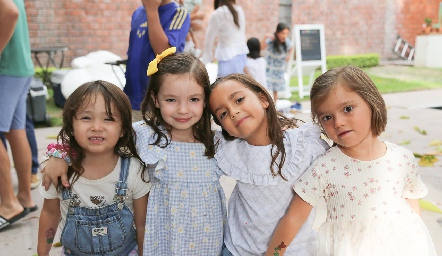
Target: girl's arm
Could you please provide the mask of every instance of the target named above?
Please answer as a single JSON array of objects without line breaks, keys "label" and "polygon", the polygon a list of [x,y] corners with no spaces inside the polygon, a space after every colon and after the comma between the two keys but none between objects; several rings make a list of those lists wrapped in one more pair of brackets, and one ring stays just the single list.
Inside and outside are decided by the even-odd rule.
[{"label": "girl's arm", "polygon": [[44,256],[49,255],[49,252],[52,246],[53,242],[60,219],[60,203],[59,199],[44,199],[44,204],[40,216],[39,222],[38,239],[37,252],[39,256]]},{"label": "girl's arm", "polygon": [[250,74],[247,67],[244,67],[244,74],[246,74],[250,76],[252,75]]},{"label": "girl's arm", "polygon": [[298,232],[308,217],[313,207],[302,199],[296,194],[295,195],[290,204],[288,211],[280,221],[274,232],[269,244],[266,254],[266,256],[283,255],[286,249],[295,237]]},{"label": "girl's arm", "polygon": [[267,48],[267,42],[266,42],[268,38],[272,39],[273,41],[274,37],[275,36],[268,34],[270,35],[265,35],[260,43],[260,47],[262,51],[263,50]]},{"label": "girl's arm", "polygon": [[285,59],[286,63],[287,62],[291,59],[293,50],[293,47],[289,49],[287,53],[287,55]]},{"label": "girl's arm", "polygon": [[146,217],[148,198],[149,193],[148,195],[147,193],[146,195],[133,201],[134,205],[133,207],[134,209],[134,222],[136,230],[136,236],[138,247],[139,255],[143,255],[143,245],[145,229]]},{"label": "girl's arm", "polygon": [[412,199],[406,198],[406,200],[409,204],[413,210],[413,211],[419,215],[421,214],[421,210],[419,204],[419,199]]},{"label": "girl's arm", "polygon": [[46,163],[46,165],[41,171],[43,174],[43,183],[41,183],[45,186],[45,190],[47,191],[52,183],[55,186],[59,185],[58,184],[58,179],[60,176],[63,186],[67,188],[70,186],[67,175],[68,165],[64,159],[55,157],[50,157]]}]

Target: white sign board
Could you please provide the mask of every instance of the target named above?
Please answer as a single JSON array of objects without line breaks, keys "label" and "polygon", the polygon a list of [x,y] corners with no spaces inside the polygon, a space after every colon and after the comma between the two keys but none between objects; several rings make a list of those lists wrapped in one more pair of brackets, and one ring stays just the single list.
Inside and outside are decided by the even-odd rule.
[{"label": "white sign board", "polygon": [[[315,70],[320,67],[323,74],[327,71],[326,62],[324,27],[322,24],[299,24],[294,26],[292,32],[292,42],[295,42],[296,60],[292,57],[289,61],[287,66],[288,84],[292,76],[298,76],[298,88],[291,88],[292,91],[298,91],[300,99],[307,95],[308,95],[313,82]],[[307,85],[304,85],[303,76],[305,75],[309,75],[309,81]]]}]

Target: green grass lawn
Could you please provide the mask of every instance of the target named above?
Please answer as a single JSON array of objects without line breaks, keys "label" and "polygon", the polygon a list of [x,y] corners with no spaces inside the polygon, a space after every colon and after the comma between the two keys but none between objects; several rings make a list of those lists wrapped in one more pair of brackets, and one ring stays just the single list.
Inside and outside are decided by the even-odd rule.
[{"label": "green grass lawn", "polygon": [[[380,66],[373,68],[369,68],[363,69],[373,81],[381,93],[388,93],[409,91],[429,89],[442,88],[442,69],[432,69],[408,67],[393,68],[387,72],[387,67],[384,68]],[[309,96],[306,96],[302,99],[299,98],[299,94],[295,91],[290,99],[292,101],[304,101],[309,100]],[[291,77],[290,83],[292,88],[298,88],[298,77]],[[309,79],[308,75],[303,77],[304,84],[308,84]],[[319,70],[315,72],[315,78],[321,75],[321,71]]]}]

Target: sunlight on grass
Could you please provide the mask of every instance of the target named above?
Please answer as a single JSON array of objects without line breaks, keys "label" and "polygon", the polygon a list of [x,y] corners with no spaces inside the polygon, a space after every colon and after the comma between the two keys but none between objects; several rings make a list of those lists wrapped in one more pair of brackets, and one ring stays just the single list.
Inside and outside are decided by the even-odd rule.
[{"label": "sunlight on grass", "polygon": [[[420,80],[414,79],[410,79],[408,76],[403,79],[382,77],[380,76],[370,74],[370,69],[364,69],[377,87],[381,93],[388,93],[410,91],[430,89],[442,88],[442,83],[439,76],[434,77],[430,76]],[[292,92],[292,97],[288,100],[293,101],[308,101],[310,97],[306,96],[302,99],[300,99],[297,91]],[[409,67],[407,70],[410,73],[418,73],[425,74],[429,69]],[[295,76],[290,79],[291,88],[298,88],[298,77]],[[314,77],[315,79],[321,75],[321,70],[316,70]],[[303,80],[305,85],[309,82],[309,76],[303,76]],[[389,74],[392,76],[397,74]],[[411,70],[415,72],[409,71]]]}]

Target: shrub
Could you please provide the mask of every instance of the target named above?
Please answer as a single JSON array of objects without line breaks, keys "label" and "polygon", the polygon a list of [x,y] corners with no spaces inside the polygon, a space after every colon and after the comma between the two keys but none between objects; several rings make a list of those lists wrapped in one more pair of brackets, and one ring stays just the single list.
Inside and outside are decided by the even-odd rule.
[{"label": "shrub", "polygon": [[363,54],[347,56],[328,56],[326,57],[327,69],[330,69],[345,66],[351,65],[352,66],[356,66],[360,68],[373,67],[378,65],[379,63],[379,56],[380,55],[372,53],[374,54]]},{"label": "shrub", "polygon": [[[39,67],[37,67],[35,68],[35,72],[34,76],[39,78],[43,80],[43,69]],[[48,70],[48,78],[50,79],[52,71],[58,69],[54,67],[49,67]]]}]

